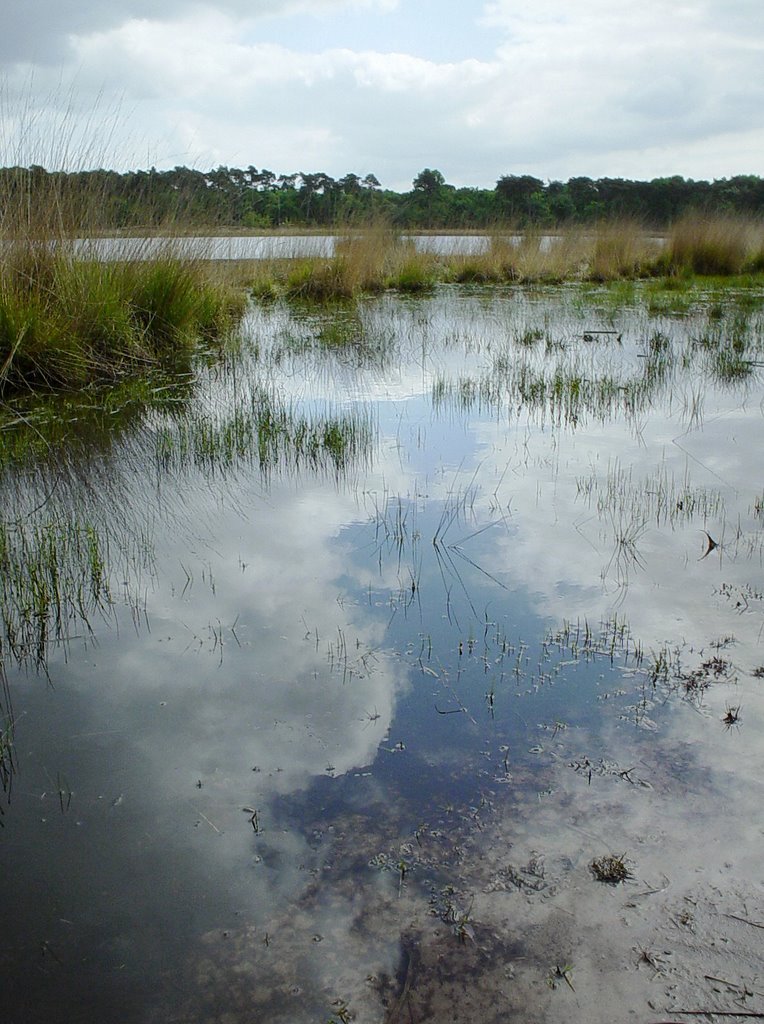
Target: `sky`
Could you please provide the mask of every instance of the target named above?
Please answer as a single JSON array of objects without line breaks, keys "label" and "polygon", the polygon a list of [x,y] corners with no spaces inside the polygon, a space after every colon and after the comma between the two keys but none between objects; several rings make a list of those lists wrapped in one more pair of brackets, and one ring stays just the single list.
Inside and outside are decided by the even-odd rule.
[{"label": "sky", "polygon": [[548,182],[579,175],[643,179],[676,174],[701,180],[764,172],[764,2],[760,0],[377,0],[75,0],[0,0],[0,164],[114,168],[252,166],[282,173],[375,174],[384,187],[405,192],[423,167],[438,168],[452,185],[491,188],[502,174],[531,174]]}]

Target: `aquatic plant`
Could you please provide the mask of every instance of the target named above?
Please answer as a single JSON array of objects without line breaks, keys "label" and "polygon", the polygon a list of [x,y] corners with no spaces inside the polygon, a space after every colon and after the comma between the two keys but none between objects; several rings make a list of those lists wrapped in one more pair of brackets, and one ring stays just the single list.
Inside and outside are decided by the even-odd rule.
[{"label": "aquatic plant", "polygon": [[631,875],[625,862],[625,856],[609,854],[592,860],[589,867],[596,880],[605,883],[616,885],[628,879]]},{"label": "aquatic plant", "polygon": [[343,473],[368,456],[374,432],[369,417],[362,412],[311,414],[301,412],[261,387],[231,412],[218,415],[194,411],[161,425],[155,433],[155,451],[157,462],[166,470],[176,470],[191,464],[212,472],[224,472],[237,466],[254,463],[266,475],[281,465],[288,470],[331,470],[336,473]]},{"label": "aquatic plant", "polygon": [[44,668],[50,644],[67,643],[74,626],[89,628],[93,614],[106,609],[111,599],[107,572],[108,542],[91,523],[77,519],[65,520],[49,514],[32,521],[0,522],[0,657],[9,656],[19,663]]}]

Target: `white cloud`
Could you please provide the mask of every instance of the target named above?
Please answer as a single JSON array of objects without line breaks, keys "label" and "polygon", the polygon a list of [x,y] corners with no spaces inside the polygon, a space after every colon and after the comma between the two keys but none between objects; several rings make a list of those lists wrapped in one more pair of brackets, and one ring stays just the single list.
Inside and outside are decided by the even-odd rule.
[{"label": "white cloud", "polygon": [[101,0],[25,0],[16,5],[12,14],[3,18],[3,32],[0,36],[0,58],[12,62],[23,60],[47,62],[59,60],[65,55],[71,40],[94,32],[107,31],[133,20],[168,20],[194,16],[200,12],[215,10],[235,18],[249,20],[305,13],[328,15],[346,10],[378,9],[389,12],[398,6],[398,0],[209,0],[165,0],[158,6],[154,0],[121,0],[104,4]]}]

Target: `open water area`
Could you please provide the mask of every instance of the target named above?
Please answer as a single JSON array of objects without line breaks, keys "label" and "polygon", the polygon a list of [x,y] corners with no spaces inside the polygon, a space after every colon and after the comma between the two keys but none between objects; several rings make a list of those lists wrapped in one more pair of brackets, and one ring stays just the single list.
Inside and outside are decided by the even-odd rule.
[{"label": "open water area", "polygon": [[[186,236],[168,238],[123,236],[79,239],[75,244],[76,251],[89,258],[102,259],[150,259],[163,254],[178,254],[200,259],[222,262],[233,261],[302,258],[325,258],[333,256],[338,236],[333,234],[314,234],[294,235],[285,233],[264,235]],[[490,244],[489,236],[434,234],[401,236],[410,241],[419,252],[451,254],[474,254],[486,251]],[[545,236],[539,244],[547,247],[552,236]],[[520,243],[521,235],[507,236],[516,243]]]},{"label": "open water area", "polygon": [[[6,464],[0,479],[5,566],[2,637],[1,996],[7,1024],[238,1024],[660,1021],[764,1016],[764,297],[746,291],[692,299],[648,286],[576,287],[442,286],[421,297],[388,294],[330,308],[277,302],[251,306],[239,344],[222,358],[200,359],[192,378],[106,410],[70,399],[56,407],[56,438]],[[3,428],[48,435],[49,410]]]}]

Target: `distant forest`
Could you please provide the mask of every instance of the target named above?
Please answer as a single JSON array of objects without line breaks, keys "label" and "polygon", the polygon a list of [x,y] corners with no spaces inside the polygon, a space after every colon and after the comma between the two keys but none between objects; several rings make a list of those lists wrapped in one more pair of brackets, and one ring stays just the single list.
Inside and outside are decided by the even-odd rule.
[{"label": "distant forest", "polygon": [[462,188],[448,184],[440,171],[426,168],[413,179],[411,191],[400,193],[384,189],[373,173],[363,177],[350,173],[337,180],[324,173],[277,174],[267,169],[219,167],[206,172],[179,166],[171,170],[51,172],[37,165],[29,168],[0,168],[0,224],[3,204],[23,199],[34,205],[67,196],[79,206],[86,197],[90,225],[108,228],[156,227],[172,222],[189,226],[255,230],[274,227],[319,228],[381,219],[401,228],[434,229],[481,229],[499,225],[546,227],[616,218],[635,218],[648,227],[662,228],[689,211],[760,217],[764,215],[764,179],[753,174],[710,181],[697,181],[675,176],[643,181],[614,178],[573,177],[566,182],[541,180],[529,175],[503,175],[492,189]]}]

